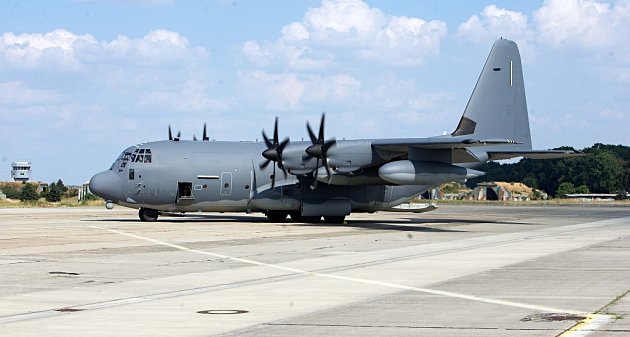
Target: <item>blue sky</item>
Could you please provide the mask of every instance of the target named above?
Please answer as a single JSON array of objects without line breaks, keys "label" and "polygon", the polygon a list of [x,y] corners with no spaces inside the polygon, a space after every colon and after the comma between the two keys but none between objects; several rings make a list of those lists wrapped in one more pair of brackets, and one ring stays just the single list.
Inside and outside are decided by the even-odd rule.
[{"label": "blue sky", "polygon": [[34,179],[49,182],[60,178],[70,184],[80,184],[108,166],[126,146],[166,138],[169,123],[187,139],[200,135],[205,121],[211,138],[219,140],[257,140],[263,128],[271,132],[274,116],[280,117],[280,133],[296,140],[307,137],[304,125],[308,119],[316,126],[321,111],[327,112],[327,136],[339,138],[424,137],[454,130],[494,40],[502,36],[517,41],[521,51],[534,148],[543,149],[566,145],[582,148],[597,142],[628,145],[630,141],[630,1],[370,1],[348,0],[304,1],[174,1],[164,0],[108,1],[16,1],[0,1],[0,180],[10,180],[10,161],[31,160]]}]

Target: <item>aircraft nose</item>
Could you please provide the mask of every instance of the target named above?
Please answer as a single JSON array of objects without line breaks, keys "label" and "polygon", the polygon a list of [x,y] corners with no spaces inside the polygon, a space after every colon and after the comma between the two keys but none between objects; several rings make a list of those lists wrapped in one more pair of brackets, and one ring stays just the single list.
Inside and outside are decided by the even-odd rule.
[{"label": "aircraft nose", "polygon": [[99,173],[92,177],[89,183],[90,191],[94,194],[104,198],[104,199],[109,200],[116,201],[122,199],[120,198],[122,187],[122,182],[119,176],[111,170],[107,170]]}]

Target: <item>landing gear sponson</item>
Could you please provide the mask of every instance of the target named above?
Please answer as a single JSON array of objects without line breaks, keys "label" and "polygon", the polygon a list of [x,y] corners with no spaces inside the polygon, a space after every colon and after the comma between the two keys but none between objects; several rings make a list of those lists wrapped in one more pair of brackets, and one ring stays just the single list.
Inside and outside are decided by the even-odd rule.
[{"label": "landing gear sponson", "polygon": [[[304,216],[300,215],[299,211],[294,212],[280,211],[267,211],[265,213],[269,221],[275,223],[280,223],[285,222],[288,215],[290,214],[292,220],[295,222],[318,223],[322,217],[314,216]],[[145,208],[140,208],[138,215],[141,221],[146,222],[153,222],[157,220],[160,214],[161,213],[157,210]],[[339,224],[344,222],[346,216],[324,216],[324,222],[329,223],[334,223]]]}]

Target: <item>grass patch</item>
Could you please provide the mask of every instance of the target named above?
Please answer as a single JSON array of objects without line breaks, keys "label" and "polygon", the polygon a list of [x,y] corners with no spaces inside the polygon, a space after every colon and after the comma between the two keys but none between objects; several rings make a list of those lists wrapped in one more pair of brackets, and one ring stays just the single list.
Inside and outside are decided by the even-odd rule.
[{"label": "grass patch", "polygon": [[36,201],[23,201],[11,199],[4,199],[0,200],[0,208],[48,208],[71,207],[86,207],[103,206],[105,205],[105,201],[101,199],[97,200],[91,200],[83,202],[79,202],[75,196],[71,198],[64,198],[59,202],[50,202],[46,201],[42,198]]}]

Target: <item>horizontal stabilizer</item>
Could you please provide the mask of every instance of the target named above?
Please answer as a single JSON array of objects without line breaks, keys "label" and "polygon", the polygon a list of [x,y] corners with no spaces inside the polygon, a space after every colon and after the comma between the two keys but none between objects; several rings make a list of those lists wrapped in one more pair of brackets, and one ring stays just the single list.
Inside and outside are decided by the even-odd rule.
[{"label": "horizontal stabilizer", "polygon": [[564,158],[582,156],[586,154],[570,150],[531,150],[527,151],[488,151],[489,160],[498,160],[514,158],[518,157],[522,157],[534,159],[545,159]]}]

